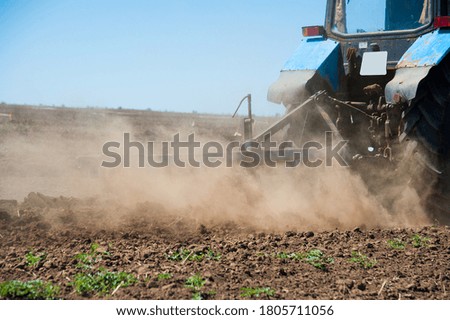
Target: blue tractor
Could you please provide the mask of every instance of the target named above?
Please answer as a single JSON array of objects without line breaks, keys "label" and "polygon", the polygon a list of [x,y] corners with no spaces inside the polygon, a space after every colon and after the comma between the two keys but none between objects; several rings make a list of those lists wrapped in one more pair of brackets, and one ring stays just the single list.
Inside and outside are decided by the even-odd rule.
[{"label": "blue tractor", "polygon": [[448,225],[450,219],[450,0],[328,0],[324,26],[303,27],[303,37],[297,50],[285,64],[277,81],[268,90],[268,100],[286,106],[286,116],[252,140],[264,140],[266,136],[282,131],[299,147],[306,141],[314,140],[321,132],[331,132],[346,141],[345,155],[352,168],[361,174],[371,189],[384,188],[389,183],[398,184],[407,183],[413,186],[422,200],[424,207],[434,220]]}]

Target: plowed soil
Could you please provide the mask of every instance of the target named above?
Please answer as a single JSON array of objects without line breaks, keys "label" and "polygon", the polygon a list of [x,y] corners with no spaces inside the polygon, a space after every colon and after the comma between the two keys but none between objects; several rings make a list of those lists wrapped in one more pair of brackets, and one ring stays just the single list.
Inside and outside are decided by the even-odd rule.
[{"label": "plowed soil", "polygon": [[[57,217],[62,221],[55,230],[47,220],[44,213],[35,213],[32,209],[10,219],[3,219],[0,223],[1,236],[0,249],[0,281],[15,279],[23,280],[40,279],[50,281],[61,286],[61,298],[67,299],[94,298],[135,299],[190,299],[193,293],[185,285],[186,279],[196,274],[200,275],[207,281],[202,290],[203,298],[226,299],[242,299],[243,287],[269,287],[276,291],[271,298],[262,294],[261,298],[286,299],[447,299],[450,286],[450,244],[448,227],[426,227],[418,229],[366,230],[355,229],[351,231],[263,233],[252,230],[246,230],[231,222],[227,225],[198,225],[193,221],[181,220],[175,216],[158,217],[156,221],[139,219],[122,221],[122,226],[112,229],[93,228],[89,217],[77,222],[71,219],[71,211],[53,206],[53,218]],[[109,252],[94,264],[95,268],[103,267],[111,271],[126,271],[138,277],[139,283],[126,288],[121,288],[112,296],[78,295],[69,284],[76,274],[84,271],[77,267],[76,254],[89,252],[93,243],[99,244],[99,252]],[[307,252],[312,249],[319,249],[328,257],[332,257],[334,262],[328,264],[325,271],[300,260],[278,258],[280,253],[296,253]],[[217,260],[205,258],[201,261],[173,261],[167,258],[182,249],[203,253],[210,249],[221,257]],[[374,266],[366,269],[350,260],[352,252],[359,252],[376,261]],[[25,256],[31,247],[36,255],[44,252],[47,257],[35,266],[27,266]],[[414,248],[411,237],[417,235],[429,239],[423,247]],[[393,239],[401,240],[405,245],[405,249],[392,249],[387,242]],[[158,274],[169,273],[174,276],[170,279],[158,280]],[[90,213],[97,215],[96,220],[101,218],[101,213]]]},{"label": "plowed soil", "polygon": [[[68,185],[54,179],[53,174],[64,177],[66,169],[53,171],[44,164],[29,158],[18,157],[18,151],[11,149],[15,138],[31,139],[43,132],[53,132],[61,139],[74,143],[82,138],[87,141],[94,133],[84,129],[90,125],[86,110],[79,115],[67,110],[38,111],[25,108],[4,107],[3,112],[17,112],[16,122],[2,123],[0,158],[2,165],[0,191],[0,202],[0,281],[41,279],[61,287],[58,298],[67,299],[192,299],[194,292],[186,284],[186,280],[193,275],[200,275],[206,282],[198,291],[203,299],[245,299],[243,288],[271,288],[274,293],[251,297],[263,299],[448,299],[450,287],[450,229],[446,226],[436,226],[422,220],[415,224],[388,226],[384,223],[331,225],[321,229],[307,224],[303,226],[288,220],[279,221],[280,227],[260,226],[256,223],[242,223],[233,216],[191,215],[182,213],[198,208],[179,207],[172,211],[154,199],[148,202],[128,197],[127,202],[111,203],[95,194],[90,197],[77,189],[63,189]],[[91,272],[95,270],[122,271],[135,275],[137,282],[127,287],[117,287],[113,294],[102,295],[94,293],[78,294],[71,284],[77,274]],[[80,266],[77,254],[93,252],[95,259],[88,267]],[[307,256],[312,250],[320,250],[324,257],[320,265],[313,265]],[[160,135],[160,127],[151,130],[141,123],[139,132],[146,136]],[[151,112],[165,128],[179,126],[179,121],[163,123],[168,118]],[[26,255],[30,252],[44,257],[34,265],[27,264]],[[218,132],[223,139],[228,139],[236,128],[232,125]],[[181,117],[188,127],[203,120],[193,115],[194,119]],[[21,162],[34,165],[26,174],[20,170]],[[352,260],[358,252],[366,265]],[[176,253],[183,251],[190,253],[180,259],[175,258]],[[130,186],[123,186],[123,194],[129,194]],[[163,280],[161,274],[171,274],[170,278]],[[252,220],[258,220],[258,214],[251,213]]]}]

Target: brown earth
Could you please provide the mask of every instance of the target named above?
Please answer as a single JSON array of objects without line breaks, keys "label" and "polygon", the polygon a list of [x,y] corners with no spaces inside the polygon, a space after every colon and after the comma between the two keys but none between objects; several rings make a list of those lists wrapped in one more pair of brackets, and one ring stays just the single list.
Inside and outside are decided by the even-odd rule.
[{"label": "brown earth", "polygon": [[[242,299],[242,288],[273,288],[274,294],[270,296],[262,294],[259,298],[286,299],[447,299],[450,286],[450,229],[445,226],[432,226],[416,204],[414,194],[407,192],[403,200],[393,207],[396,212],[382,209],[354,177],[338,175],[337,182],[318,174],[302,175],[310,179],[306,184],[291,174],[266,178],[243,179],[244,174],[226,175],[209,173],[200,177],[174,180],[152,173],[148,176],[141,171],[104,178],[103,173],[80,171],[76,159],[83,155],[98,156],[102,142],[117,136],[117,132],[132,130],[137,140],[162,140],[176,132],[195,132],[203,137],[229,141],[240,124],[224,117],[160,113],[147,111],[43,109],[2,105],[0,113],[12,113],[12,119],[0,122],[0,198],[13,200],[0,200],[0,281],[41,279],[61,286],[60,299],[102,298],[125,299],[191,299],[194,291],[186,287],[186,279],[197,274],[207,281],[199,291],[203,299]],[[119,287],[113,295],[77,294],[70,284],[78,273],[93,273],[103,268],[113,272],[123,271],[133,274],[139,281],[128,287]],[[95,243],[95,261],[83,268],[75,256],[81,253],[89,253]],[[308,263],[307,256],[315,248],[326,256],[320,267]],[[374,265],[363,266],[350,260],[356,251]],[[34,266],[28,265],[25,256],[29,253],[46,256]],[[180,260],[170,260],[182,249],[191,252]],[[405,248],[392,248],[392,240],[400,242]],[[172,278],[158,280],[158,275],[170,273]],[[259,121],[261,128],[273,119],[263,119]],[[423,243],[414,242],[419,236]]]}]

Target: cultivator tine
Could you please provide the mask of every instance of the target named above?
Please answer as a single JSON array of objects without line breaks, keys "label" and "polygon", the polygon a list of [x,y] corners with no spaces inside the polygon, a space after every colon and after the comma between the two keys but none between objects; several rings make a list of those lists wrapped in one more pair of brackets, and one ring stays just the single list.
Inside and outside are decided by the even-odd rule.
[{"label": "cultivator tine", "polygon": [[316,104],[316,106],[322,118],[325,122],[333,134],[335,134],[335,136],[341,140],[343,140],[343,139],[336,126],[328,114],[320,105]]}]

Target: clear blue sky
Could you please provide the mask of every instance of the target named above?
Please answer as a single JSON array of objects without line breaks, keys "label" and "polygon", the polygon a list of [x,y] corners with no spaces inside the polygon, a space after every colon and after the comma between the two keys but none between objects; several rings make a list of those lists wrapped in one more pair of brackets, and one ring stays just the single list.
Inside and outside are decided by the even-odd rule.
[{"label": "clear blue sky", "polygon": [[265,101],[267,88],[278,76],[280,68],[293,52],[301,39],[301,26],[324,23],[325,0],[147,0],[27,0],[0,0],[0,100],[9,103],[78,106],[118,107],[188,112],[231,113],[245,93],[253,93],[255,113],[266,114],[282,112],[283,108]]}]

